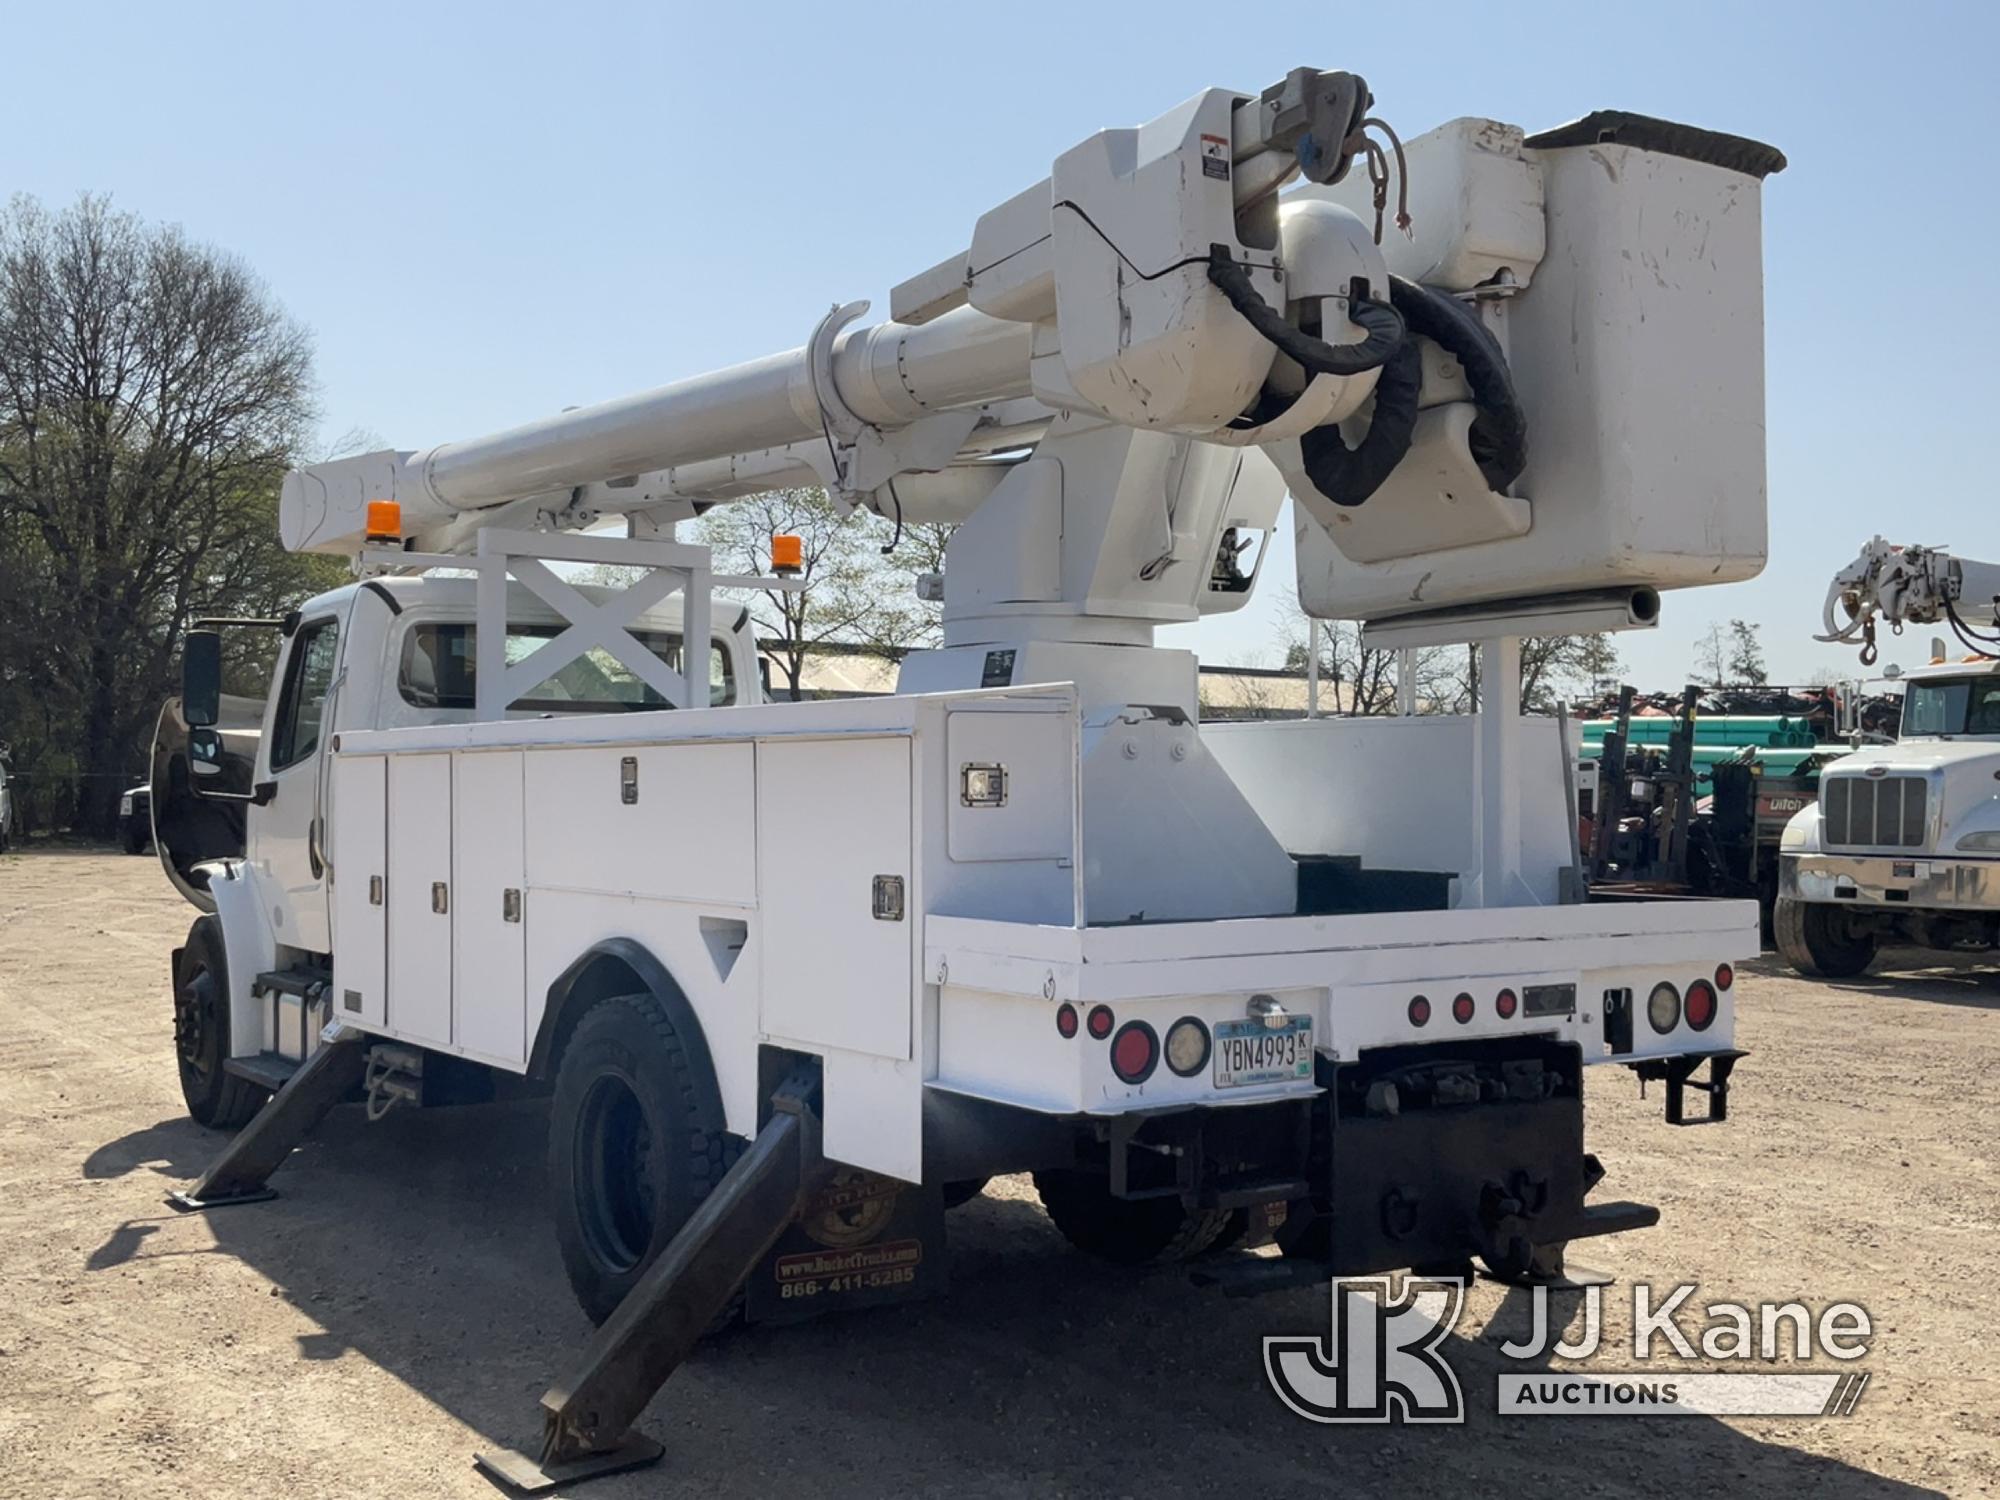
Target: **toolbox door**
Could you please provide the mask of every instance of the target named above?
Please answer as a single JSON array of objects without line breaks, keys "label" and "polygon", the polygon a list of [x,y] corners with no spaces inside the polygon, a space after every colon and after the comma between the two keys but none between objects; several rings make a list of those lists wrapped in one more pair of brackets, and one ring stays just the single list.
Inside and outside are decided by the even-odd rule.
[{"label": "toolbox door", "polygon": [[760,890],[763,1030],[774,1038],[898,1060],[912,1057],[913,933],[920,922],[912,906],[911,743],[900,736],[761,742],[757,748],[757,867]]},{"label": "toolbox door", "polygon": [[384,756],[335,755],[332,770],[333,835],[330,850],[333,879],[333,917],[334,1019],[351,1019],[368,1026],[381,1027],[385,1017],[386,938],[386,766]]},{"label": "toolbox door", "polygon": [[386,1026],[397,1037],[440,1047],[450,1046],[452,995],[452,756],[444,753],[398,753],[388,757],[388,871],[387,894],[388,960]]},{"label": "toolbox door", "polygon": [[524,903],[523,754],[517,750],[459,754],[454,757],[452,799],[455,829],[453,845],[453,1040],[457,1047],[479,1058],[520,1069],[526,1061]]}]

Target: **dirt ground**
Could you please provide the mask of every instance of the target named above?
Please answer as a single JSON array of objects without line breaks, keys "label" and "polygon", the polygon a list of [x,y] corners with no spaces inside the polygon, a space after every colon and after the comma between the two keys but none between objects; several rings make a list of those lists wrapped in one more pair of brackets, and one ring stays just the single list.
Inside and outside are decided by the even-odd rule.
[{"label": "dirt ground", "polygon": [[[1859,1300],[1877,1323],[1865,1398],[1847,1419],[1531,1420],[1494,1414],[1495,1344],[1526,1329],[1526,1298],[1482,1283],[1446,1352],[1466,1385],[1465,1428],[1317,1427],[1283,1409],[1261,1375],[1260,1335],[1325,1329],[1324,1287],[1232,1302],[1170,1270],[1119,1273],[1070,1252],[1016,1179],[952,1216],[951,1293],[942,1301],[726,1338],[676,1375],[640,1424],[668,1445],[662,1466],[585,1486],[586,1495],[1156,1495],[1328,1491],[1347,1495],[1807,1493],[1846,1496],[2000,1494],[2000,1377],[1983,1357],[2000,1303],[2000,967],[1939,967],[1908,954],[1877,977],[1842,986],[1803,983],[1769,962],[1747,966],[1740,984],[1742,1065],[1727,1127],[1674,1131],[1623,1069],[1596,1070],[1590,1089],[1591,1144],[1612,1172],[1601,1193],[1659,1203],[1658,1228],[1592,1244],[1576,1258],[1620,1278],[1605,1306],[1609,1339],[1625,1341],[1632,1279],[1702,1282],[1701,1300]],[[535,1438],[538,1397],[587,1334],[562,1278],[543,1204],[542,1117],[536,1105],[400,1113],[373,1127],[345,1108],[282,1171],[278,1201],[204,1216],[175,1216],[161,1194],[197,1175],[222,1141],[184,1118],[173,1068],[166,963],[191,918],[150,858],[57,851],[0,858],[0,1496],[492,1496],[470,1455]]]}]

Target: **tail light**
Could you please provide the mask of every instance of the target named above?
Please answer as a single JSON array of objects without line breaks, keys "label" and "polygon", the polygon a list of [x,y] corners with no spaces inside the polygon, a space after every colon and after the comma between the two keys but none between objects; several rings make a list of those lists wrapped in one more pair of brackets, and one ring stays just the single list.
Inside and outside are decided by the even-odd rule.
[{"label": "tail light", "polygon": [[1096,1006],[1089,1012],[1086,1025],[1091,1038],[1102,1040],[1110,1036],[1114,1026],[1114,1015],[1107,1006]]},{"label": "tail light", "polygon": [[1207,1027],[1196,1017],[1183,1017],[1168,1030],[1165,1047],[1168,1066],[1177,1076],[1190,1077],[1200,1072],[1210,1059],[1211,1043]]},{"label": "tail light", "polygon": [[1418,1027],[1426,1026],[1431,1016],[1431,1006],[1427,997],[1418,994],[1409,1003],[1407,1014],[1411,1025]]},{"label": "tail light", "polygon": [[1681,997],[1676,987],[1669,982],[1662,981],[1653,988],[1649,996],[1647,1011],[1649,1023],[1654,1031],[1663,1035],[1673,1030],[1680,1020],[1681,1008]]},{"label": "tail light", "polygon": [[1715,985],[1718,990],[1727,990],[1732,987],[1734,978],[1733,966],[1726,962],[1717,966],[1714,977]]},{"label": "tail light", "polygon": [[1468,1024],[1473,1019],[1476,1007],[1473,997],[1468,993],[1460,993],[1452,1003],[1452,1013],[1454,1020],[1461,1024]]},{"label": "tail light", "polygon": [[1059,1033],[1064,1039],[1073,1039],[1077,1034],[1079,1027],[1078,1014],[1074,1005],[1066,1002],[1059,1006],[1056,1015],[1056,1026]]},{"label": "tail light", "polygon": [[1503,988],[1496,997],[1495,1008],[1501,1019],[1511,1019],[1516,1013],[1518,1006],[1518,995],[1510,988]]},{"label": "tail light", "polygon": [[1152,1075],[1159,1061],[1160,1047],[1157,1036],[1150,1025],[1143,1021],[1130,1021],[1120,1028],[1110,1047],[1110,1058],[1113,1071],[1124,1083],[1137,1085]]},{"label": "tail light", "polygon": [[1704,980],[1696,980],[1689,986],[1685,999],[1685,1015],[1688,1026],[1697,1031],[1705,1030],[1715,1021],[1718,1011],[1718,998],[1716,989]]}]

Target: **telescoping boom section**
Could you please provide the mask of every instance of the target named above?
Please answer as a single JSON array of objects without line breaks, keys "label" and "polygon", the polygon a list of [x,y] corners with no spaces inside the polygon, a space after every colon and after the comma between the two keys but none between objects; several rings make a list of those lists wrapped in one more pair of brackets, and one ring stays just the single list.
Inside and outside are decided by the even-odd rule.
[{"label": "telescoping boom section", "polygon": [[[336,1082],[360,1068],[373,1108],[445,1098],[468,1075],[524,1078],[550,1092],[553,1211],[568,1277],[600,1330],[578,1371],[550,1391],[540,1455],[490,1461],[509,1483],[554,1484],[656,1455],[627,1425],[718,1312],[772,1321],[941,1290],[943,1212],[997,1172],[1030,1172],[1057,1227],[1080,1248],[1126,1263],[1205,1255],[1203,1276],[1238,1292],[1334,1273],[1470,1264],[1515,1280],[1559,1279],[1569,1242],[1656,1221],[1646,1204],[1593,1197],[1605,1169],[1584,1149],[1582,1072],[1609,1063],[1661,1082],[1670,1123],[1724,1121],[1734,1063],[1734,964],[1758,949],[1754,903],[1589,902],[1576,843],[1567,724],[1522,712],[1520,636],[1652,627],[1670,590],[1754,575],[1764,560],[1760,196],[1781,155],[1752,141],[1615,111],[1543,132],[1465,118],[1401,142],[1358,76],[1302,68],[1257,93],[1210,88],[1143,126],[1094,133],[972,224],[959,249],[894,287],[886,322],[835,304],[799,348],[474,438],[314,465],[286,477],[280,521],[287,546],[351,555],[367,581],[309,606],[288,639],[247,813],[251,855],[205,864],[214,925],[179,961],[188,1034],[264,1083],[336,1044],[305,1097],[209,1175],[219,1201],[251,1195]],[[811,588],[806,578],[721,579],[682,523],[712,505],[797,483],[896,521],[948,523],[939,644],[905,656],[893,696],[764,704],[729,664],[717,587]],[[1374,650],[1476,649],[1476,712],[1350,716],[1202,724],[1194,658],[1154,633],[1248,601],[1289,493],[1304,609],[1357,622]],[[326,683],[307,776],[284,776],[287,713]],[[478,609],[452,621],[430,583],[379,575],[472,569]],[[551,563],[627,563],[628,592],[578,591]],[[525,633],[509,601],[526,590],[558,623]]]}]

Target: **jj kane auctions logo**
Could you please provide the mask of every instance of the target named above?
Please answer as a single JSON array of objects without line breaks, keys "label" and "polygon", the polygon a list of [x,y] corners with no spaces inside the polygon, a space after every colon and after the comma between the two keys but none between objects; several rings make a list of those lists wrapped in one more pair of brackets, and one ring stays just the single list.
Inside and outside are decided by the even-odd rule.
[{"label": "jj kane auctions logo", "polygon": [[[1496,1382],[1497,1410],[1512,1415],[1849,1415],[1870,1379],[1860,1370],[1773,1371],[1767,1366],[1782,1357],[1805,1363],[1818,1355],[1850,1365],[1867,1354],[1873,1326],[1867,1311],[1854,1302],[1831,1303],[1816,1314],[1801,1302],[1691,1305],[1697,1287],[1683,1284],[1660,1297],[1644,1283],[1633,1286],[1631,1359],[1639,1363],[1666,1356],[1711,1362],[1726,1368],[1667,1372],[1658,1367],[1584,1372],[1546,1369],[1548,1359],[1593,1360],[1604,1352],[1601,1286],[1584,1289],[1582,1330],[1567,1341],[1550,1317],[1548,1287],[1533,1288],[1529,1336],[1499,1345],[1502,1356],[1539,1367],[1532,1371],[1503,1371]],[[1464,1423],[1463,1388],[1442,1347],[1465,1310],[1464,1280],[1413,1275],[1336,1278],[1331,1283],[1331,1327],[1325,1336],[1268,1336],[1263,1343],[1266,1375],[1278,1397],[1297,1415],[1318,1423]]]}]

